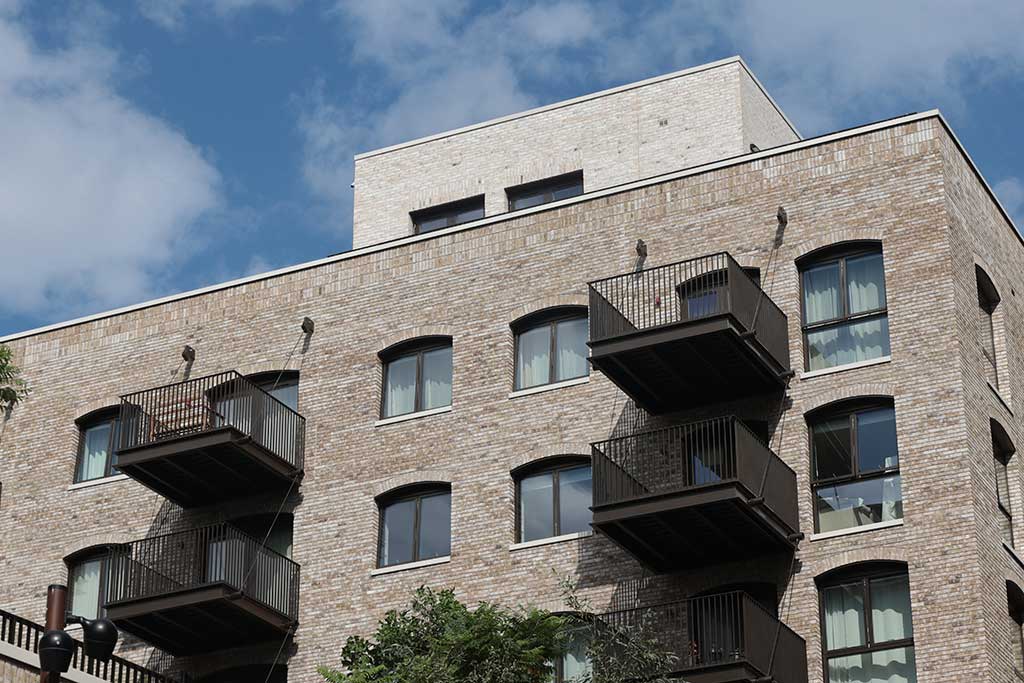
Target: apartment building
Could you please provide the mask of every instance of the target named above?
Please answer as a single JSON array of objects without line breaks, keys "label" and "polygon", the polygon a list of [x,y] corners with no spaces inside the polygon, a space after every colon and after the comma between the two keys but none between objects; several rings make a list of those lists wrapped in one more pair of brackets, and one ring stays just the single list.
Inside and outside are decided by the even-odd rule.
[{"label": "apartment building", "polygon": [[[694,683],[769,681],[792,683],[1016,681],[1024,677],[1024,551],[1019,551],[1024,490],[1015,444],[1023,443],[1024,355],[1021,351],[1024,256],[1022,238],[940,113],[931,110],[804,140],[738,57],[356,156],[353,250],[330,258],[6,337],[35,392],[7,416],[0,446],[0,608],[41,622],[47,584],[68,583],[75,614],[109,616],[123,631],[118,656],[160,673],[194,681],[317,681],[316,665],[334,665],[346,636],[369,633],[385,610],[405,606],[418,585],[455,588],[460,598],[563,609],[558,579],[569,575],[605,623],[650,626],[675,657],[675,675]],[[588,666],[582,644],[555,666],[561,683]]]}]

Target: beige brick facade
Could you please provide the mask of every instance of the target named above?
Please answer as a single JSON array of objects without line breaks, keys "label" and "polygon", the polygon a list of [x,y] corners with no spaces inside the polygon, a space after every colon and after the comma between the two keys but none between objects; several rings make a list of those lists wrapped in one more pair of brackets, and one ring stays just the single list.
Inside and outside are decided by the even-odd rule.
[{"label": "beige brick facade", "polygon": [[[452,586],[462,599],[559,606],[558,575],[573,574],[596,609],[681,597],[743,580],[770,580],[781,590],[781,620],[806,639],[810,681],[822,682],[822,650],[816,577],[838,567],[870,560],[899,560],[909,567],[919,682],[1013,681],[1005,581],[1024,585],[1024,566],[999,540],[989,419],[999,420],[1016,444],[1024,444],[1024,427],[1013,411],[1013,397],[1024,395],[1023,318],[1015,290],[1024,288],[1022,243],[937,113],[909,117],[686,171],[649,183],[588,194],[570,201],[356,252],[303,269],[10,340],[35,393],[8,418],[1,438],[0,607],[41,621],[46,584],[67,579],[63,559],[76,549],[151,535],[249,512],[276,510],[280,501],[267,496],[186,513],[129,479],[69,491],[75,460],[75,418],[128,392],[179,380],[182,345],[197,349],[191,377],[227,370],[300,369],[299,410],[308,422],[305,477],[284,508],[294,514],[294,557],[302,568],[299,628],[288,654],[289,682],[313,683],[316,664],[333,664],[346,635],[368,632],[386,609],[403,606],[418,585]],[[802,540],[796,553],[654,577],[601,535],[513,550],[515,537],[513,467],[553,454],[589,454],[588,444],[628,430],[727,413],[770,421],[772,449],[797,473]],[[761,281],[788,318],[792,378],[786,403],[771,395],[651,419],[597,371],[585,383],[512,398],[512,320],[555,303],[585,303],[589,280],[632,270],[636,239],[646,240],[649,266],[727,250],[742,264],[766,268],[781,205],[790,215],[783,244]],[[815,539],[806,412],[839,400],[865,396],[891,397],[895,403],[905,515],[901,526]],[[822,246],[863,238],[882,242],[887,291],[892,360],[830,374],[803,376],[798,258]],[[448,481],[452,491],[452,549],[450,562],[374,576],[378,518],[375,495],[417,481]],[[382,350],[394,342],[424,334],[446,334],[454,340],[452,411],[378,426]],[[395,186],[391,197],[376,194],[357,166],[357,245],[406,235],[409,203],[426,204],[453,198],[467,181],[441,157],[419,174],[452,191]],[[654,158],[608,185],[737,154],[737,144],[793,134],[775,118],[741,107],[734,140],[716,130],[707,156]],[[997,333],[1000,393],[984,382],[976,323],[975,263],[983,264],[1003,296]],[[236,661],[270,661],[278,644],[178,661],[175,666],[202,674]],[[546,176],[569,157],[554,155],[554,167],[482,168],[498,192],[523,168]],[[1014,520],[1024,520],[1024,469],[1011,461]],[[144,663],[158,656],[129,637],[120,654]],[[741,67],[686,78],[731,78],[741,92]],[[302,316],[316,320],[316,333],[300,345]],[[402,150],[394,152],[396,169],[409,164]],[[384,188],[396,171],[385,169],[378,180]],[[473,135],[497,136],[504,124]],[[653,101],[670,100],[653,85]]]}]

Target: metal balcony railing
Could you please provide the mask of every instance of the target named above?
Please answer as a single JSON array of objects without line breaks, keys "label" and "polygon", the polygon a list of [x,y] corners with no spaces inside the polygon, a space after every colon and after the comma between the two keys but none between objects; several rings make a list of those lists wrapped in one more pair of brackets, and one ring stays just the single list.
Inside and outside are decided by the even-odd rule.
[{"label": "metal balcony railing", "polygon": [[293,620],[298,618],[299,565],[288,558],[264,546],[256,540],[226,522],[191,530],[143,539],[115,547],[111,552],[107,605],[154,598],[219,584],[224,584],[248,598]]},{"label": "metal balcony railing", "polygon": [[305,420],[301,415],[237,372],[230,371],[133,393],[122,397],[120,413],[119,450],[133,449],[225,428],[233,428],[299,471],[303,466],[305,435]]},{"label": "metal balcony railing", "polygon": [[651,642],[671,660],[669,673],[695,676],[701,672],[734,664],[743,664],[753,669],[761,676],[770,676],[780,683],[797,683],[807,680],[805,641],[745,592],[735,591],[692,598],[682,601],[607,613],[597,619],[594,637],[602,637],[601,630],[613,629],[620,640],[635,632]]},{"label": "metal balcony railing", "polygon": [[639,433],[592,444],[593,504],[595,508],[653,497],[684,493],[702,488],[733,483],[741,485],[750,497],[763,497],[765,506],[792,530],[798,529],[798,516],[795,472],[776,455],[739,419],[728,416]]},{"label": "metal balcony railing", "polygon": [[589,282],[589,308],[590,342],[598,342],[626,336],[643,331],[725,315],[732,315],[744,332],[750,334],[783,369],[789,370],[788,327],[786,315],[728,253],[723,252]]},{"label": "metal balcony railing", "polygon": [[[111,683],[188,683],[191,679],[186,676],[169,677],[114,655],[108,662],[102,662],[85,655],[81,641],[75,640],[75,650],[69,670],[86,673]],[[30,653],[37,653],[40,638],[45,631],[46,627],[0,609],[0,641]]]}]

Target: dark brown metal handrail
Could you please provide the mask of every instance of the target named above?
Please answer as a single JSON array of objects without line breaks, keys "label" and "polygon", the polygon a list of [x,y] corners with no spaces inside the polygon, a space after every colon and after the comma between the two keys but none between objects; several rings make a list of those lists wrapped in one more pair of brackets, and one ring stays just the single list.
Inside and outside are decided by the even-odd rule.
[{"label": "dark brown metal handrail", "polygon": [[763,443],[744,423],[734,416],[727,416],[638,433],[591,444],[592,451],[593,503],[594,508],[734,482],[743,485],[751,497],[763,498],[766,507],[795,532],[798,528],[795,472]]},{"label": "dark brown metal handrail", "polygon": [[122,396],[120,409],[119,450],[137,448],[226,428],[235,430],[300,471],[304,465],[305,421],[303,417],[260,387],[235,371],[230,371],[136,392]]},{"label": "dark brown metal handrail", "polygon": [[784,371],[789,370],[788,324],[786,315],[728,253],[723,252],[596,280],[589,283],[590,342],[598,342],[657,328],[730,314],[742,328],[742,332],[751,334]]},{"label": "dark brown metal handrail", "polygon": [[[117,656],[113,656],[108,662],[101,662],[85,655],[81,641],[75,640],[75,649],[70,668],[75,671],[80,671],[112,683],[188,683],[191,679],[186,676],[170,677],[153,671]],[[28,652],[37,653],[39,640],[45,630],[44,626],[0,609],[0,642],[4,642]]]},{"label": "dark brown metal handrail", "polygon": [[226,522],[196,529],[142,539],[118,546],[111,551],[110,574],[107,597],[108,606],[123,602],[151,598],[209,586],[224,584],[253,600],[295,621],[298,615],[299,565],[290,559],[266,547],[259,541]]},{"label": "dark brown metal handrail", "polygon": [[807,680],[805,642],[748,594],[740,590],[603,614],[595,620],[595,637],[601,637],[601,631],[611,629],[626,637],[635,632],[649,639],[674,662],[671,670],[664,673],[688,673],[742,662],[755,669],[760,676],[771,676],[781,683],[799,683]]}]

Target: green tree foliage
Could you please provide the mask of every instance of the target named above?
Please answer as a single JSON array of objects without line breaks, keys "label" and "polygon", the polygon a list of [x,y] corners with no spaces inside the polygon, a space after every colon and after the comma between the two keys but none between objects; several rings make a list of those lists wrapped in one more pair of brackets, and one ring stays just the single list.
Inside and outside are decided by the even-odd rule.
[{"label": "green tree foliage", "polygon": [[340,671],[321,666],[318,671],[329,683],[543,683],[551,679],[552,662],[564,652],[566,627],[562,618],[541,610],[506,609],[490,603],[482,603],[472,610],[459,601],[451,590],[435,591],[422,587],[416,594],[409,610],[387,612],[371,639],[354,636],[348,638],[342,651]]},{"label": "green tree foliage", "polygon": [[13,354],[10,348],[0,343],[0,409],[10,409],[28,394],[29,389],[26,383],[21,377],[20,369],[13,364]]}]

